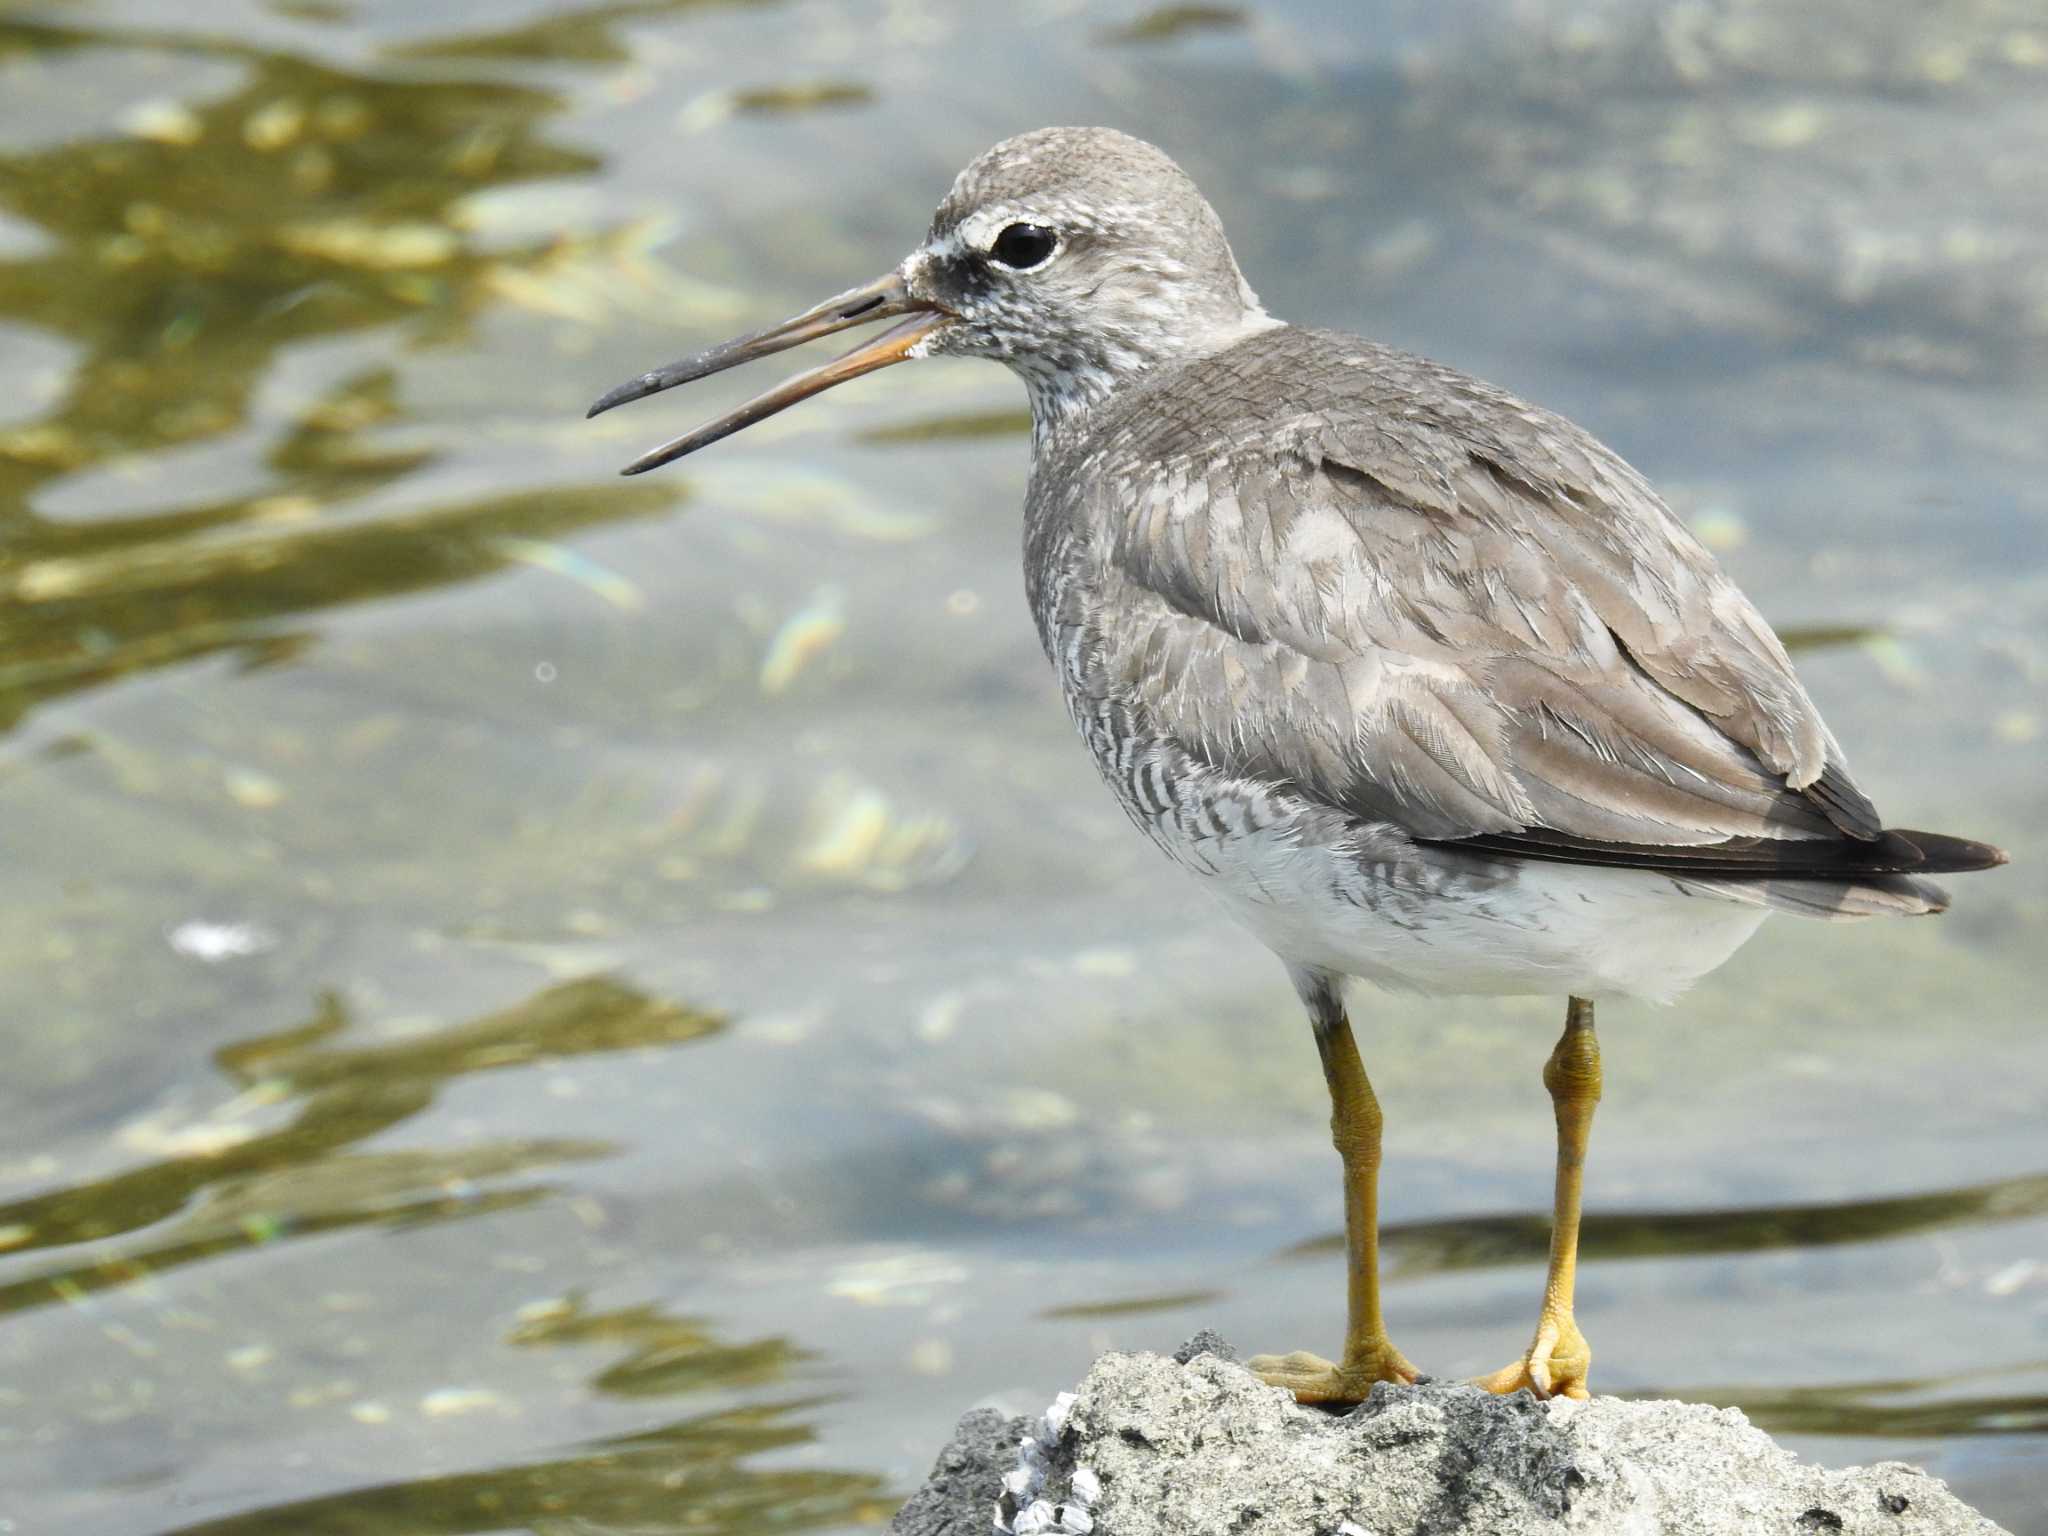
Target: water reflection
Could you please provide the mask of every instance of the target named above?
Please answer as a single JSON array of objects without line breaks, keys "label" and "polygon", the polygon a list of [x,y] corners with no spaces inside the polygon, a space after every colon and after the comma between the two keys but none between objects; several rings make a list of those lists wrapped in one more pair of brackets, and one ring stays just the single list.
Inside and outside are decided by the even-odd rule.
[{"label": "water reflection", "polygon": [[[615,1151],[608,1142],[497,1138],[448,1149],[361,1150],[359,1144],[430,1108],[452,1083],[473,1075],[706,1040],[725,1027],[717,1016],[664,1001],[604,977],[552,985],[517,1005],[463,1023],[375,1044],[350,1045],[351,1010],[331,993],[303,1025],[221,1049],[215,1063],[242,1091],[216,1115],[195,1124],[151,1126],[146,1135],[181,1149],[141,1168],[0,1207],[10,1260],[77,1243],[97,1244],[90,1261],[38,1270],[0,1284],[0,1315],[59,1303],[90,1309],[93,1292],[147,1284],[177,1268],[234,1251],[361,1227],[411,1227],[509,1212],[553,1197],[547,1184],[490,1188],[489,1182]],[[778,1400],[723,1407],[522,1464],[375,1486],[180,1527],[193,1532],[421,1532],[618,1530],[729,1533],[878,1526],[895,1507],[875,1474],[808,1467],[752,1468],[748,1459],[813,1442],[812,1400]],[[596,1311],[575,1295],[526,1306],[503,1342],[518,1350],[602,1349],[620,1353],[588,1381],[593,1394],[630,1401],[771,1387],[805,1356],[781,1335],[726,1343],[704,1319],[677,1317],[650,1303]],[[105,1319],[105,1337],[154,1351],[118,1319]],[[291,1117],[274,1131],[257,1126],[279,1112]],[[113,1247],[103,1241],[133,1233],[143,1240]]]},{"label": "water reflection", "polygon": [[1039,1315],[1048,1320],[1097,1320],[1135,1316],[1156,1312],[1177,1311],[1205,1305],[1220,1299],[1222,1293],[1210,1289],[1090,1302],[1073,1303],[1045,1309]]},{"label": "water reflection", "polygon": [[550,14],[503,29],[481,29],[385,47],[388,57],[424,59],[486,59],[559,62],[597,65],[627,63],[633,55],[620,33],[620,25],[717,3],[746,3],[742,0],[626,0],[622,3],[601,4]]},{"label": "water reflection", "polygon": [[1099,34],[1102,41],[1114,45],[1157,43],[1196,33],[1234,30],[1247,25],[1250,17],[1239,7],[1201,4],[1178,4],[1157,7],[1143,12],[1129,22],[1102,30]]},{"label": "water reflection", "polygon": [[[1818,8],[1401,6],[1354,30],[1327,4],[1048,6],[1008,21],[951,3],[197,4],[105,0],[0,20],[0,733],[50,705],[0,770],[9,1068],[0,1074],[0,1174],[46,1192],[0,1208],[0,1476],[23,1528],[158,1528],[166,1488],[225,1530],[812,1529],[878,1520],[897,1486],[976,1395],[1070,1381],[1052,1345],[1253,1309],[1239,1272],[1329,1188],[1321,1160],[1286,1152],[1318,1086],[1246,1021],[1298,1029],[1265,958],[1192,916],[1085,777],[1016,607],[1015,508],[1026,422],[1008,380],[932,369],[692,474],[628,486],[580,405],[623,370],[741,329],[898,255],[963,157],[1034,117],[1119,122],[1170,144],[1228,210],[1248,269],[1278,311],[1422,346],[1582,415],[1656,473],[1787,630],[1863,772],[1998,835],[2038,826],[2043,687],[2038,359],[2040,40],[2020,12],[1831,0]],[[1814,1054],[1860,1052],[1874,1024],[1941,1021],[1870,1095],[1927,1078],[1924,1104],[1781,1142],[1785,1188],[1963,1186],[1883,1202],[1594,1216],[1588,1258],[1792,1252],[2041,1217],[2039,1168],[2035,859],[1940,924],[1886,937],[1913,969],[1826,974],[1769,940],[1686,1015],[1742,1053],[1804,1008]],[[2031,1357],[2029,1302],[1951,1286],[1917,1356],[1874,1364],[1862,1307],[1801,1333],[1834,1264],[1799,1258],[1753,1315],[1786,1379],[1718,1388],[1776,1430],[1957,1438],[2042,1428],[2034,1381],[2004,1374],[1842,1383]],[[1511,1214],[1390,1230],[1389,1270],[1408,1276],[1541,1262],[1548,1224]],[[1405,1058],[1418,1081],[1489,1072],[1492,1011],[1453,1009]],[[205,967],[162,941],[189,916],[259,922],[279,939],[271,957]],[[1446,1103],[1441,1202],[1468,1206],[1490,1110]],[[1638,1268],[1616,1319],[1678,1335],[1703,1303]],[[839,1251],[903,1233],[943,1236],[958,1281],[849,1290],[845,1276],[924,1275],[930,1255]],[[310,975],[349,978],[304,1024],[207,1055],[189,1041],[269,1032]],[[2039,1248],[2034,1227],[1955,1241],[1996,1277]],[[1219,1162],[1178,1141],[1191,1093],[1241,1142]],[[696,1041],[686,1070],[657,1085],[616,1053]],[[506,1416],[406,1416],[449,1389],[493,1394]],[[1674,1349],[1655,1370],[1710,1382],[1746,1368]],[[392,1039],[390,998],[456,1021]],[[1201,1213],[1202,1257],[1120,1232],[1189,1228]],[[705,513],[671,541],[648,526],[687,493]],[[598,963],[636,977],[507,996]],[[547,1062],[605,1052],[576,1099]],[[105,1147],[123,1172],[58,1168],[59,1149]],[[850,1384],[847,1401],[790,1402],[815,1376]],[[719,998],[745,1030],[660,997]]]},{"label": "water reflection", "polygon": [[[482,1471],[375,1486],[181,1527],[169,1536],[225,1536],[266,1532],[392,1533],[396,1536],[509,1530],[747,1533],[881,1525],[897,1506],[878,1477],[858,1472],[785,1466],[766,1471],[743,1465],[748,1458],[810,1444],[816,1433],[803,1416],[816,1402],[783,1400],[717,1410],[666,1422],[636,1434],[606,1440],[566,1455]],[[595,1313],[574,1297],[529,1309],[506,1342],[522,1348],[624,1347],[625,1356],[590,1379],[591,1390],[613,1396],[642,1399],[772,1385],[802,1356],[786,1339],[773,1336],[728,1344],[701,1320],[668,1317],[651,1305]]]},{"label": "water reflection", "polygon": [[800,1402],[731,1409],[689,1417],[549,1461],[368,1488],[175,1528],[165,1536],[254,1536],[285,1531],[330,1536],[430,1536],[523,1530],[546,1536],[595,1530],[740,1536],[883,1524],[896,1507],[876,1477],[861,1473],[784,1467],[767,1472],[744,1466],[746,1459],[810,1443],[815,1435],[796,1415],[809,1405]]},{"label": "water reflection", "polygon": [[[1586,1260],[1701,1256],[1813,1248],[1878,1241],[1938,1231],[2048,1216],[2048,1173],[1923,1194],[1855,1201],[1704,1210],[1649,1212],[1588,1212],[1583,1218],[1580,1252]],[[1382,1228],[1382,1273],[1401,1278],[1543,1261],[1548,1253],[1549,1216],[1512,1213],[1388,1225]],[[1284,1251],[1282,1259],[1324,1258],[1344,1252],[1342,1232],[1311,1238]]]},{"label": "water reflection", "polygon": [[653,1397],[710,1387],[766,1384],[782,1377],[801,1355],[787,1339],[777,1336],[735,1345],[721,1343],[705,1320],[667,1316],[659,1307],[644,1305],[604,1312],[590,1312],[580,1297],[572,1296],[528,1311],[506,1342],[523,1347],[621,1345],[630,1352],[591,1381],[595,1391],[626,1397]]},{"label": "water reflection", "polygon": [[[1869,1200],[1694,1211],[1587,1213],[1582,1224],[1581,1255],[1588,1260],[1665,1259],[1827,1248],[2023,1221],[2048,1215],[2048,1175],[2032,1175],[1918,1195]],[[2048,1429],[2048,1396],[2038,1391],[1985,1392],[1985,1384],[2009,1377],[2039,1377],[2048,1362],[2033,1362],[1939,1377],[1794,1386],[1679,1383],[1627,1391],[1624,1396],[1642,1399],[1673,1398],[1739,1408],[1768,1432],[1876,1439],[2038,1434]],[[1390,1280],[1545,1261],[1549,1217],[1531,1212],[1390,1225],[1382,1230],[1382,1270]],[[1341,1232],[1302,1242],[1279,1255],[1284,1261],[1334,1258],[1344,1250]]]},{"label": "water reflection", "polygon": [[[308,1024],[219,1051],[215,1062],[244,1092],[205,1122],[147,1133],[176,1150],[146,1166],[0,1206],[7,1258],[147,1231],[142,1242],[96,1252],[89,1260],[0,1282],[0,1315],[65,1302],[231,1251],[363,1225],[390,1226],[479,1216],[545,1198],[546,1188],[471,1189],[479,1182],[607,1153],[605,1142],[504,1139],[436,1150],[350,1151],[359,1144],[428,1109],[448,1084],[463,1076],[543,1061],[699,1040],[722,1028],[719,1018],[640,994],[615,981],[595,977],[552,986],[520,1004],[444,1031],[368,1046],[340,1046],[351,1016],[339,997],[327,995]],[[287,1123],[269,1131],[260,1125],[295,1104]]]},{"label": "water reflection", "polygon": [[375,598],[387,598],[489,574],[522,558],[512,538],[532,539],[590,524],[650,515],[677,503],[679,496],[564,487],[526,495],[499,495],[450,507],[322,527],[310,510],[281,520],[309,526],[266,528],[245,506],[233,515],[245,525],[237,538],[193,547],[154,528],[127,525],[129,542],[89,553],[30,558],[15,572],[14,600],[0,607],[0,731],[43,700],[144,670],[233,648],[253,666],[287,659],[312,638],[311,630],[278,632],[278,621]]},{"label": "water reflection", "polygon": [[[498,264],[542,261],[546,246],[486,257],[449,227],[456,202],[482,189],[594,169],[593,157],[542,140],[539,125],[560,106],[549,92],[496,82],[390,80],[218,39],[165,42],[177,55],[236,63],[242,86],[199,104],[170,104],[120,137],[90,137],[0,159],[0,204],[39,227],[55,247],[0,266],[0,313],[64,336],[82,349],[53,410],[38,423],[0,438],[0,507],[19,518],[35,491],[58,477],[121,456],[218,437],[245,420],[258,383],[287,345],[404,320],[421,340],[452,337],[490,300],[487,278]],[[0,22],[0,47],[17,56],[9,87],[23,101],[37,89],[37,68],[79,50],[136,46],[137,35],[19,21]],[[299,489],[325,491],[315,475]],[[43,530],[59,546],[64,530]]]},{"label": "water reflection", "polygon": [[1640,1390],[1625,1395],[1641,1399],[1674,1398],[1738,1408],[1768,1432],[1776,1434],[1816,1434],[1887,1438],[2040,1434],[2048,1429],[2048,1393],[1996,1393],[1982,1390],[2002,1378],[2048,1373],[2048,1359],[1998,1369],[1922,1379],[1785,1387],[1690,1386]]},{"label": "water reflection", "polygon": [[1870,646],[1891,638],[1890,632],[1881,626],[1844,624],[1840,625],[1791,625],[1779,627],[1779,637],[1788,651],[1795,655],[1849,646]]},{"label": "water reflection", "polygon": [[1028,410],[1002,410],[938,415],[864,429],[855,434],[855,442],[883,446],[914,442],[974,440],[985,438],[1026,437],[1032,427]]},{"label": "water reflection", "polygon": [[[82,137],[0,158],[0,209],[31,222],[47,238],[0,266],[0,319],[61,337],[77,351],[43,414],[0,428],[0,537],[10,554],[0,597],[0,730],[41,700],[141,670],[237,646],[258,660],[290,655],[303,636],[276,631],[283,619],[473,578],[507,563],[491,535],[533,537],[651,514],[675,505],[680,489],[565,486],[344,522],[343,512],[434,463],[438,438],[400,415],[398,373],[384,365],[335,381],[283,416],[259,397],[292,348],[394,326],[415,346],[456,341],[483,311],[504,305],[595,322],[623,307],[671,318],[703,313],[706,291],[673,278],[647,252],[658,232],[640,224],[483,240],[474,230],[479,194],[509,195],[535,181],[594,169],[592,157],[545,142],[539,126],[561,106],[550,92],[495,82],[383,79],[216,39],[165,44],[183,62],[233,62],[242,86],[208,101],[131,106],[123,135]],[[29,104],[57,60],[136,43],[134,34],[0,20],[10,91]],[[211,445],[233,453],[252,424],[270,436],[253,463],[258,488],[223,498],[200,490],[221,475],[193,476],[194,502],[166,507],[159,474],[139,493],[138,475]]]}]

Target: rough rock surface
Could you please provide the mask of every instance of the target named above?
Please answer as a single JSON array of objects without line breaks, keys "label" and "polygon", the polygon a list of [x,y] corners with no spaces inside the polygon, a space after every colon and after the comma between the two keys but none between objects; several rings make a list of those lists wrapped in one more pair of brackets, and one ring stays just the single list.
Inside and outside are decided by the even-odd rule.
[{"label": "rough rock surface", "polygon": [[1019,1446],[1032,1421],[1021,1418],[1007,1419],[993,1409],[977,1409],[961,1417],[952,1440],[941,1453],[925,1485],[905,1504],[892,1523],[892,1532],[908,1532],[923,1536],[987,1536],[994,1528],[994,1513],[1006,1475],[1017,1467]]},{"label": "rough rock surface", "polygon": [[1343,1416],[1303,1407],[1234,1364],[1221,1340],[1202,1334],[1174,1358],[1109,1353],[1097,1361],[1076,1393],[1062,1393],[1044,1417],[1008,1420],[988,1409],[967,1415],[928,1483],[895,1517],[893,1536],[979,1536],[993,1531],[1035,1536],[1530,1536],[1569,1531],[1635,1536],[2001,1536],[2000,1529],[1956,1500],[1941,1482],[1898,1462],[1835,1472],[1798,1461],[1734,1411],[1676,1402],[1538,1402],[1525,1394],[1500,1399],[1464,1385],[1379,1386],[1369,1401]]}]

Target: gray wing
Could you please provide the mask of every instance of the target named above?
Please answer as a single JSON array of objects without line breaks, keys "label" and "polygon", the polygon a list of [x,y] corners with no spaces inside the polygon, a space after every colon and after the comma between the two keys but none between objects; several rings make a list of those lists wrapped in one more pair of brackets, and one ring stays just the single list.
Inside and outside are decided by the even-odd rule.
[{"label": "gray wing", "polygon": [[[1350,340],[1291,333],[1317,343],[1288,355],[1281,397],[1250,443],[1197,416],[1145,414],[1122,434],[1141,473],[1100,481],[1093,515],[1111,528],[1101,663],[1166,730],[1219,768],[1287,779],[1318,798],[1429,839],[1481,839],[1503,851],[1573,854],[1879,836],[1879,822],[1768,624],[1632,469],[1572,424],[1446,369]],[[1206,398],[1246,399],[1260,359],[1225,355]]]}]

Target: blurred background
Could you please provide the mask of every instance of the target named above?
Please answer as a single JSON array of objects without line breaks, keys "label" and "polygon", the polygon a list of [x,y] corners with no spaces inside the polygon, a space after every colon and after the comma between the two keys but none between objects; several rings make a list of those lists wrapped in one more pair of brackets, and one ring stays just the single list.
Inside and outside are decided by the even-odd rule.
[{"label": "blurred background", "polygon": [[[1604,1009],[1608,1086],[1594,1140],[1580,1305],[1602,1389],[1734,1403],[1812,1457],[1919,1461],[2017,1532],[2048,1532],[2048,961],[2048,774],[2048,26],[2033,0],[1688,1],[1264,0],[1241,6],[844,0],[544,4],[529,0],[15,0],[0,17],[0,1532],[841,1532],[882,1524],[970,1404],[1037,1410],[1106,1346],[1164,1349],[1211,1325],[1246,1349],[1335,1348],[1342,1320],[1339,1188],[1313,1046],[1280,968],[1126,827],[1073,736],[1024,614],[1017,560],[1028,419],[1005,372],[954,361],[889,371],[642,481],[614,477],[626,458],[790,370],[785,360],[586,423],[583,406],[620,379],[876,275],[912,246],[958,167],[999,136],[1049,122],[1106,122],[1159,141],[1210,194],[1269,308],[1438,355],[1575,416],[1651,475],[1776,623],[1887,819],[2004,843],[2013,867],[1961,881],[1942,921],[1833,928],[1780,920],[1676,1009]],[[1557,1003],[1361,996],[1354,1015],[1387,1112],[1388,1309],[1395,1338],[1433,1373],[1492,1369],[1525,1345],[1541,1286],[1552,1128],[1538,1073],[1561,1019]]]}]

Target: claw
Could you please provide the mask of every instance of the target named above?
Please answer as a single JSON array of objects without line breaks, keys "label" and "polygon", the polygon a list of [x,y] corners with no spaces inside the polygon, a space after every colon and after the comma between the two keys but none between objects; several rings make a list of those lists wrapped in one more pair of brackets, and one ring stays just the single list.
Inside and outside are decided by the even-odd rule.
[{"label": "claw", "polygon": [[1568,1311],[1559,1315],[1544,1314],[1533,1342],[1523,1359],[1494,1373],[1473,1379],[1473,1384],[1499,1395],[1527,1389],[1540,1399],[1563,1397],[1586,1401],[1592,1351]]}]

